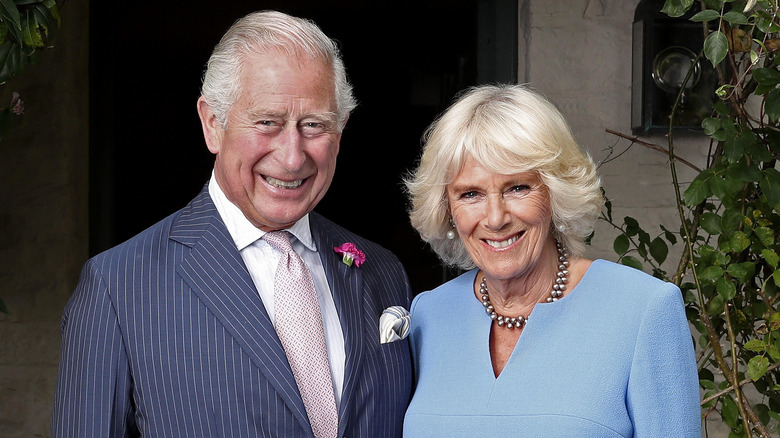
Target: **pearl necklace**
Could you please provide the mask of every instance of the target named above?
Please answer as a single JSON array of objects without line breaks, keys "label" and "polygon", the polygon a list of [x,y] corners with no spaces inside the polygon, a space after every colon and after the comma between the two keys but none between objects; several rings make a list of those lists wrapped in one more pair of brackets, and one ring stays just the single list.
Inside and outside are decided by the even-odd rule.
[{"label": "pearl necklace", "polygon": [[[481,282],[479,291],[482,296],[482,303],[487,313],[493,321],[497,322],[499,327],[506,327],[507,329],[522,328],[528,320],[528,316],[523,316],[511,317],[500,315],[496,312],[489,298],[488,289],[486,282],[486,277],[483,277]],[[568,260],[569,254],[560,242],[555,241],[559,256],[558,257],[559,265],[552,291],[546,301],[549,303],[557,301],[562,296],[568,281],[568,270],[569,264]]]}]

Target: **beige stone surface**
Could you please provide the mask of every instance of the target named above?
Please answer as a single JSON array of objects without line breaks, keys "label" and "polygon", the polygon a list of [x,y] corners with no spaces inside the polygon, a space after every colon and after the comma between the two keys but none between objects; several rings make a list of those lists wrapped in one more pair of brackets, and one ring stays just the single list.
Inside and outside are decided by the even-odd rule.
[{"label": "beige stone surface", "polygon": [[50,437],[49,424],[59,356],[59,323],[62,310],[76,283],[80,267],[87,258],[88,134],[88,2],[70,1],[61,10],[63,21],[51,49],[43,53],[38,64],[32,65],[19,77],[0,87],[0,106],[6,106],[13,91],[20,93],[25,105],[25,114],[0,143],[0,281],[0,296],[11,311],[10,315],[0,314],[0,435],[4,438]]}]

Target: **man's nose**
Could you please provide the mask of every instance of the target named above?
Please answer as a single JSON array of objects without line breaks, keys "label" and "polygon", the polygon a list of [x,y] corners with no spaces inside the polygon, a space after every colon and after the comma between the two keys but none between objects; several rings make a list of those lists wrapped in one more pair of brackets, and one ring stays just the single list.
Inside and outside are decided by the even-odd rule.
[{"label": "man's nose", "polygon": [[296,126],[287,126],[284,130],[280,139],[279,152],[281,156],[280,160],[288,170],[296,170],[300,168],[306,160],[303,137]]}]

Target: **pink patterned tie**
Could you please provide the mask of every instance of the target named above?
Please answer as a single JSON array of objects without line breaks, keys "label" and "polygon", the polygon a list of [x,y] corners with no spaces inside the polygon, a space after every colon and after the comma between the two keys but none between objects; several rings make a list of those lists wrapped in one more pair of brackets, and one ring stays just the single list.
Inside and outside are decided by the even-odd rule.
[{"label": "pink patterned tie", "polygon": [[274,325],[285,351],[302,398],[315,438],[334,438],[338,432],[338,417],[326,347],[322,318],[311,274],[304,262],[292,248],[288,233],[284,231],[275,231],[264,234],[263,238],[274,248],[282,253],[275,275],[274,297],[275,319]]}]

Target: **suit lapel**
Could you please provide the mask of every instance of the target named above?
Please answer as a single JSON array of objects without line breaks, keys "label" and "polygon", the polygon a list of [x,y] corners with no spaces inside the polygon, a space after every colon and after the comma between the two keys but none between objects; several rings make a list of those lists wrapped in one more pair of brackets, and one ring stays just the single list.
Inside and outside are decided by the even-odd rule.
[{"label": "suit lapel", "polygon": [[242,347],[289,407],[305,430],[311,430],[307,415],[283,348],[242,259],[208,194],[205,188],[183,212],[180,218],[172,227],[170,238],[192,248],[190,253],[176,269],[202,302]]},{"label": "suit lapel", "polygon": [[362,276],[359,268],[354,266],[350,267],[341,262],[341,257],[333,251],[333,248],[347,242],[349,237],[344,234],[342,230],[333,226],[316,213],[310,213],[310,224],[312,235],[323,265],[339,317],[344,337],[346,360],[344,381],[341,404],[339,411],[339,436],[343,435],[348,419],[349,408],[353,402],[364,354],[364,322]]}]

